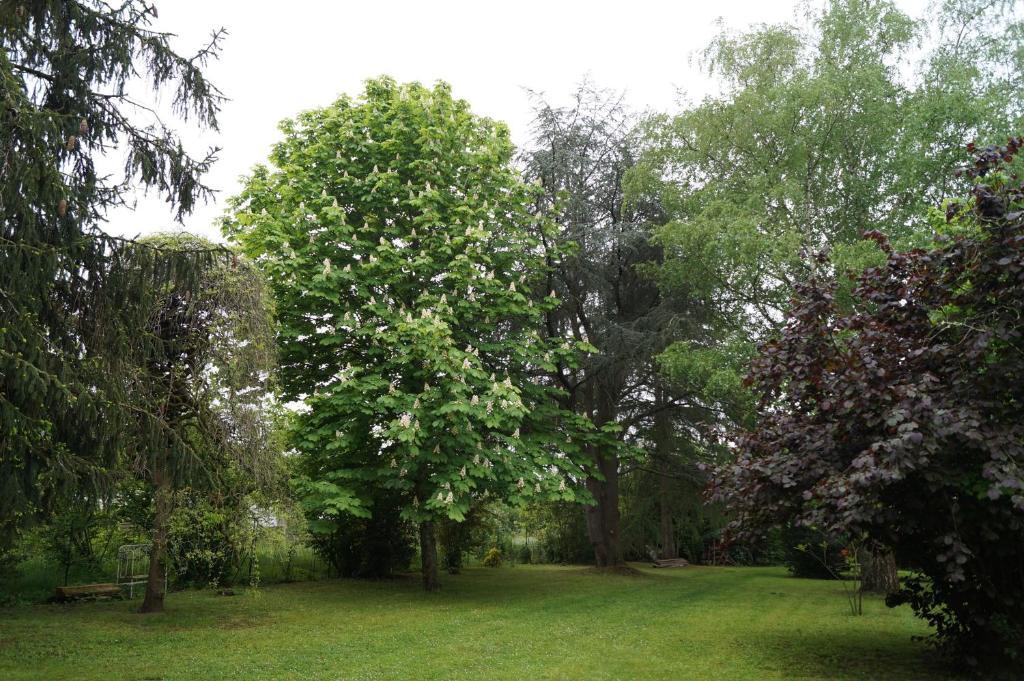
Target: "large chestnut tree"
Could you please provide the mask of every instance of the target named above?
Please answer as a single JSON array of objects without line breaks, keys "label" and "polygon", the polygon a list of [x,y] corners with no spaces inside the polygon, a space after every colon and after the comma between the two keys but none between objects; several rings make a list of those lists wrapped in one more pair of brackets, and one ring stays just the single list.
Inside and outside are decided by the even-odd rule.
[{"label": "large chestnut tree", "polygon": [[353,516],[371,515],[373,494],[385,488],[399,496],[404,518],[419,523],[424,585],[429,590],[438,586],[434,522],[441,519],[463,520],[472,504],[485,498],[573,500],[583,471],[573,462],[587,439],[601,436],[568,409],[542,376],[581,349],[577,343],[539,337],[542,312],[555,304],[555,293],[544,289],[547,253],[540,235],[551,226],[528,210],[539,189],[523,182],[511,164],[513,149],[505,126],[477,116],[442,83],[432,88],[382,79],[369,81],[360,99],[346,98],[283,123],[284,139],[270,155],[274,168],[258,167],[248,179],[225,224],[225,232],[264,270],[277,297],[283,385],[288,399],[302,401],[304,408],[297,418],[293,443],[300,457],[297,485],[316,530]]}]

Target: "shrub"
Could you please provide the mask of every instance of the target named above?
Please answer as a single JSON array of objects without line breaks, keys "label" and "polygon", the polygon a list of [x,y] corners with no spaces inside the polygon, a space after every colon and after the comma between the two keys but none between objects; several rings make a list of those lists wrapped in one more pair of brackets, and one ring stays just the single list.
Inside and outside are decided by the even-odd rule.
[{"label": "shrub", "polygon": [[175,507],[169,526],[168,558],[174,572],[176,583],[183,586],[212,587],[231,585],[240,567],[241,555],[251,543],[251,521],[247,506],[240,499],[227,503],[220,499],[218,504],[195,490],[187,489],[176,494]]},{"label": "shrub", "polygon": [[483,565],[487,567],[496,568],[502,564],[502,555],[500,550],[496,547],[488,550],[483,559]]}]

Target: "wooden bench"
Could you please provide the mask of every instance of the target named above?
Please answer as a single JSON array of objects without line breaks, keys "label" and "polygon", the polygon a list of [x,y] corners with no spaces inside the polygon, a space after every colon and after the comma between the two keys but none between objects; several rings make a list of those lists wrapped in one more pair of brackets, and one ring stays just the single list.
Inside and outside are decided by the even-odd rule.
[{"label": "wooden bench", "polygon": [[70,601],[87,599],[120,597],[121,593],[121,589],[118,585],[111,583],[105,583],[101,584],[80,585],[72,586],[64,586],[56,588],[55,599],[59,601]]}]

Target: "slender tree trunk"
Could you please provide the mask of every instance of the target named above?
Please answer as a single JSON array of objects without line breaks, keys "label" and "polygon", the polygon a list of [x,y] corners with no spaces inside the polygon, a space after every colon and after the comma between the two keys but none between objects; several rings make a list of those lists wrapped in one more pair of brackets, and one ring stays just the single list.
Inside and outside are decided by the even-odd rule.
[{"label": "slender tree trunk", "polygon": [[874,552],[864,549],[859,557],[861,564],[861,591],[890,594],[898,590],[899,584],[896,562],[893,553],[888,551]]},{"label": "slender tree trunk", "polygon": [[420,522],[419,530],[421,555],[421,568],[424,590],[429,591],[435,591],[440,589],[438,570],[438,559],[434,523],[428,521]]},{"label": "slender tree trunk", "polygon": [[165,468],[164,462],[158,462],[154,464],[153,479],[155,490],[155,506],[153,535],[149,559],[149,567],[144,599],[139,612],[144,613],[154,613],[164,611],[165,568],[169,521],[171,512],[172,496],[170,477]]}]

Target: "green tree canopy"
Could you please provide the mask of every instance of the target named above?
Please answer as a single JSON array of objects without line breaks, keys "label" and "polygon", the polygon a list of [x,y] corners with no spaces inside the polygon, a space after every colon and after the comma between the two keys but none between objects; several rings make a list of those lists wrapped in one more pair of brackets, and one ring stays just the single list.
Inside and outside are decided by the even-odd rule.
[{"label": "green tree canopy", "polygon": [[1024,34],[1011,2],[952,0],[939,4],[930,21],[915,21],[884,0],[835,0],[800,25],[767,25],[746,33],[723,32],[706,48],[703,61],[722,89],[675,117],[659,116],[651,120],[652,149],[630,187],[635,194],[657,193],[672,219],[656,234],[667,255],[660,279],[668,288],[716,284],[716,301],[755,336],[776,324],[796,282],[809,271],[811,253],[830,248],[836,269],[856,269],[878,258],[876,250],[859,239],[864,231],[878,227],[902,244],[927,238],[926,209],[953,192],[952,180],[960,146],[969,139],[1003,139],[1018,127],[1022,113],[1018,78],[1024,46]]},{"label": "green tree canopy", "polygon": [[360,100],[345,98],[281,124],[285,138],[270,155],[276,170],[257,166],[225,222],[225,231],[266,273],[277,297],[283,385],[287,399],[302,401],[306,410],[298,416],[294,444],[303,459],[298,487],[314,519],[326,524],[344,514],[367,515],[374,489],[398,490],[404,500],[403,516],[420,523],[426,588],[437,587],[433,521],[440,518],[462,520],[475,500],[491,496],[513,499],[573,499],[582,471],[575,462],[587,421],[561,409],[558,395],[541,377],[559,361],[569,362],[582,344],[542,339],[537,331],[544,310],[555,304],[554,293],[547,291],[545,257],[559,257],[545,250],[541,236],[551,229],[545,219],[528,211],[537,191],[521,181],[511,164],[512,148],[505,126],[472,114],[467,103],[453,98],[447,85],[399,84],[386,78],[369,81]]}]

